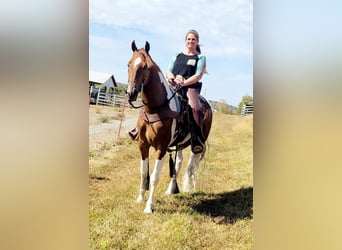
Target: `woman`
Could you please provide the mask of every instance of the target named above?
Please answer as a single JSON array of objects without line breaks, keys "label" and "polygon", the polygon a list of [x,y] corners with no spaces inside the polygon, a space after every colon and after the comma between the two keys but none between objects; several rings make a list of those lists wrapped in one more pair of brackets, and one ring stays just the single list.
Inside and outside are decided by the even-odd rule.
[{"label": "woman", "polygon": [[204,143],[204,138],[201,131],[201,123],[202,117],[201,106],[199,97],[202,85],[199,81],[205,72],[206,68],[206,58],[201,52],[199,45],[199,33],[195,30],[190,30],[186,33],[185,40],[185,50],[179,53],[172,58],[167,70],[166,76],[171,85],[176,84],[175,90],[181,88],[186,94],[189,104],[192,109],[193,116],[195,123],[191,125],[192,143],[191,148],[194,153],[199,153],[203,151]]}]

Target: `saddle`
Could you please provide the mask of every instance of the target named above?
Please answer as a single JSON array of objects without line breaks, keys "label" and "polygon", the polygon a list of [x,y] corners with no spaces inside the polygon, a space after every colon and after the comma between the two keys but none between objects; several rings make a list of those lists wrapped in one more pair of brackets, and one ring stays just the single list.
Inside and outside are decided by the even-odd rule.
[{"label": "saddle", "polygon": [[[188,99],[185,94],[178,90],[174,98],[177,98],[178,106],[178,111],[173,111],[168,108],[163,109],[156,113],[151,114],[147,113],[141,108],[139,116],[148,124],[152,125],[150,124],[168,119],[176,119],[176,129],[175,134],[170,145],[169,146],[167,151],[170,152],[183,149],[190,145],[191,143],[190,137],[192,125],[195,121],[194,120],[191,106],[188,103]],[[206,100],[200,95],[200,101],[202,105],[202,113],[205,114],[208,107],[210,107]]]},{"label": "saddle", "polygon": [[[178,93],[177,97],[180,103],[180,111],[177,117],[177,124],[175,134],[172,142],[169,146],[168,148],[168,152],[179,150],[185,148],[191,144],[190,136],[191,132],[192,126],[195,122],[193,115],[191,106],[188,104],[188,100],[186,96],[187,95],[182,95],[182,93]],[[202,104],[202,100],[201,98],[201,102]]]}]

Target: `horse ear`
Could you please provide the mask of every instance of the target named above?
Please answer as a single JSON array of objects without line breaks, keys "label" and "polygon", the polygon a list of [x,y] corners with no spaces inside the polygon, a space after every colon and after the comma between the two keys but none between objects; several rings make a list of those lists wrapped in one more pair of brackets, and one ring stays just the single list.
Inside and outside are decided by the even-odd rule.
[{"label": "horse ear", "polygon": [[145,46],[145,50],[148,54],[149,53],[150,47],[150,45],[148,41],[146,41]]},{"label": "horse ear", "polygon": [[133,52],[138,50],[135,43],[135,40],[133,40],[131,46]]}]

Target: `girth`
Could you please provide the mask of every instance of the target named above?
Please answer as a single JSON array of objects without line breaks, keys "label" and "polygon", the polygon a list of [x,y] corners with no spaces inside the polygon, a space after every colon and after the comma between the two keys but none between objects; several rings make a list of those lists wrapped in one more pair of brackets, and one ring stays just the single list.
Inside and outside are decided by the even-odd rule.
[{"label": "girth", "polygon": [[163,120],[176,118],[179,114],[180,113],[175,111],[169,110],[164,110],[160,111],[157,113],[152,113],[152,114],[145,112],[142,108],[140,111],[140,116],[146,123],[151,124],[152,124],[159,121],[163,121]]}]

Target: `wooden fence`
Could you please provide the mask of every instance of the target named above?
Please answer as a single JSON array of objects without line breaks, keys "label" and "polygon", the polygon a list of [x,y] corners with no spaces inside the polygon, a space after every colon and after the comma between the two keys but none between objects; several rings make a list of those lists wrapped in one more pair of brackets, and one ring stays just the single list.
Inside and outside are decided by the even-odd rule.
[{"label": "wooden fence", "polygon": [[96,105],[102,105],[116,107],[120,108],[128,104],[124,102],[126,97],[122,95],[108,94],[107,94],[103,92],[99,92],[96,99]]},{"label": "wooden fence", "polygon": [[248,105],[244,104],[241,111],[241,115],[244,115],[253,114],[253,110],[254,106],[252,105]]}]

